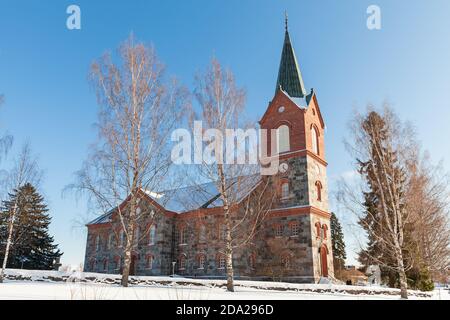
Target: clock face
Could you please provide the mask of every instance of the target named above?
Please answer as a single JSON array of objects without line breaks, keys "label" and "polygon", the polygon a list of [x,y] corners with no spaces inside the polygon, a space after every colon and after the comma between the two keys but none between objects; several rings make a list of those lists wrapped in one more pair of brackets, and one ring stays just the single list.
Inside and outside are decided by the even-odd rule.
[{"label": "clock face", "polygon": [[285,107],[284,106],[280,106],[278,109],[279,114],[280,113],[283,113],[285,111]]}]

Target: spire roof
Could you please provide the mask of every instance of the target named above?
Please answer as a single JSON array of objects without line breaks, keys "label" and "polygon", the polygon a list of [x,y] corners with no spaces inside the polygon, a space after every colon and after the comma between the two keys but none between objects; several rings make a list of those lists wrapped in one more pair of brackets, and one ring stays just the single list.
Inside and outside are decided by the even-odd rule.
[{"label": "spire roof", "polygon": [[288,19],[286,14],[285,25],[285,38],[282,53],[277,82],[276,91],[280,88],[286,92],[292,97],[303,98],[306,94],[305,88],[294,50],[292,46],[288,30]]}]

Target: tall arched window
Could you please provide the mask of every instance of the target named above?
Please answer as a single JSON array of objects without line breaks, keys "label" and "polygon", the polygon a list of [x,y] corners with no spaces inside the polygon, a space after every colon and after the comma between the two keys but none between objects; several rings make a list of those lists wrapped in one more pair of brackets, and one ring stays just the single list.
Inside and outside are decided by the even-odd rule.
[{"label": "tall arched window", "polygon": [[113,248],[114,244],[114,241],[115,237],[114,233],[111,233],[108,238],[108,242],[107,247],[109,249]]},{"label": "tall arched window", "polygon": [[179,262],[178,267],[179,265],[179,270],[185,270],[186,268],[186,257],[183,253],[179,258]]},{"label": "tall arched window", "polygon": [[206,227],[204,225],[200,225],[199,230],[199,242],[202,243],[206,242],[207,238],[206,240]]},{"label": "tall arched window", "polygon": [[219,254],[217,257],[217,268],[220,269],[225,269],[226,267],[226,258],[224,254]]},{"label": "tall arched window", "polygon": [[286,125],[281,125],[277,130],[278,153],[281,153],[290,151],[290,131],[288,126]]},{"label": "tall arched window", "polygon": [[317,201],[322,201],[322,185],[320,181],[318,181],[315,183],[317,196]]},{"label": "tall arched window", "polygon": [[156,233],[156,229],[155,225],[152,225],[149,230],[149,245],[151,245],[155,244]]},{"label": "tall arched window", "polygon": [[99,251],[100,249],[100,235],[98,235],[96,236],[95,245],[96,251]]},{"label": "tall arched window", "polygon": [[281,199],[285,199],[289,198],[289,183],[287,182],[283,182],[281,186]]},{"label": "tall arched window", "polygon": [[312,150],[314,154],[319,155],[319,139],[318,141],[319,135],[317,131],[317,128],[314,126],[312,126],[311,129],[311,134]]},{"label": "tall arched window", "polygon": [[206,262],[206,258],[204,254],[199,254],[197,257],[197,259],[198,269],[202,269],[201,270],[205,269]]}]

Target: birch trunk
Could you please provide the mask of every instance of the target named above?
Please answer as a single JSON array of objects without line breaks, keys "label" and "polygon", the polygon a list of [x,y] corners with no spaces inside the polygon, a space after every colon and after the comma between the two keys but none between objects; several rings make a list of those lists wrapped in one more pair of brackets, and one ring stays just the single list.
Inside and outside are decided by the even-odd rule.
[{"label": "birch trunk", "polygon": [[17,211],[17,200],[16,200],[13,208],[13,212],[12,212],[8,227],[8,235],[3,262],[2,268],[0,272],[0,283],[2,283],[4,278],[5,270],[6,268],[9,255],[10,248],[12,243],[12,239],[14,227],[14,223]]}]

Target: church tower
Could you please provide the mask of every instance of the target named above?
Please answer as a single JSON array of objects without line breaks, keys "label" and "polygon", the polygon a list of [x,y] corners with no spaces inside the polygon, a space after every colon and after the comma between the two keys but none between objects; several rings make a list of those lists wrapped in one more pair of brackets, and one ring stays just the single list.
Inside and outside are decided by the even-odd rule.
[{"label": "church tower", "polygon": [[270,150],[271,138],[268,134],[268,151],[271,156],[279,156],[280,168],[288,168],[279,173],[279,200],[271,215],[272,237],[276,239],[268,244],[270,251],[278,251],[274,248],[280,246],[280,261],[288,268],[287,273],[291,281],[302,282],[318,282],[321,278],[334,277],[330,230],[330,216],[328,204],[327,164],[325,154],[325,145],[324,141],[325,125],[318,102],[316,94],[313,89],[307,92],[289,34],[287,17],[286,16],[285,35],[275,92],[274,96],[260,122],[261,129],[276,129],[276,150]]}]

